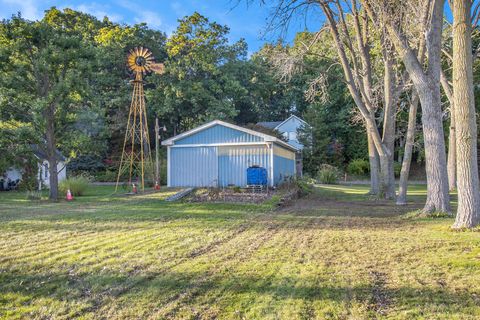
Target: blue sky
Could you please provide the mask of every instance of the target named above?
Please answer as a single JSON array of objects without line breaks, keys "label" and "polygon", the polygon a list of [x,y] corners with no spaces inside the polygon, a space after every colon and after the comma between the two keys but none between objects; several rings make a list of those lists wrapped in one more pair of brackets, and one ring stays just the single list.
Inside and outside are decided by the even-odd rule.
[{"label": "blue sky", "polygon": [[164,31],[169,35],[177,27],[177,19],[196,11],[221,24],[229,26],[231,31],[230,40],[235,41],[241,38],[245,38],[249,47],[249,53],[255,52],[266,42],[273,42],[281,35],[288,43],[292,40],[296,31],[305,31],[305,21],[298,21],[293,23],[285,35],[270,32],[265,35],[265,29],[271,9],[254,4],[247,6],[245,1],[229,0],[144,0],[140,1],[128,0],[99,0],[95,1],[75,0],[60,1],[46,0],[0,0],[0,18],[8,18],[19,10],[25,18],[33,20],[41,18],[45,10],[53,6],[61,9],[67,7],[91,14],[101,19],[106,15],[114,22],[131,24],[145,22],[152,28]]}]

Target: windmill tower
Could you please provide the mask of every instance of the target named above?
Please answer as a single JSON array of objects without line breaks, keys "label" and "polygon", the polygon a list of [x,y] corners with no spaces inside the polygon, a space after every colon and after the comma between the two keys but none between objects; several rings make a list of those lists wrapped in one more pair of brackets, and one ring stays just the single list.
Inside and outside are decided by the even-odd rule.
[{"label": "windmill tower", "polygon": [[141,47],[137,47],[129,51],[127,59],[127,64],[129,68],[134,74],[132,99],[130,107],[128,119],[123,146],[122,154],[118,172],[115,191],[117,191],[118,187],[121,182],[128,182],[128,186],[131,187],[136,183],[144,192],[145,186],[145,180],[150,178],[153,182],[153,166],[150,148],[150,141],[147,120],[146,106],[143,85],[143,76],[148,72],[154,72],[162,75],[164,69],[164,65],[160,63],[155,63],[153,55],[149,49]]}]

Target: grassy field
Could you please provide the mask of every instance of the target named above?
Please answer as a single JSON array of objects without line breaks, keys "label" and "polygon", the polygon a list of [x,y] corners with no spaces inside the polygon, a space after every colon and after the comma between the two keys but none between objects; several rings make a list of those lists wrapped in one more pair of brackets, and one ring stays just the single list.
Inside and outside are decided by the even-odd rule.
[{"label": "grassy field", "polygon": [[22,193],[0,193],[0,317],[5,318],[159,319],[206,319],[217,318],[240,319],[361,319],[378,318],[401,319],[478,319],[480,315],[480,232],[451,232],[452,218],[423,219],[406,217],[405,213],[419,208],[424,198],[424,187],[414,188],[414,203],[406,207],[396,207],[390,202],[372,200],[365,196],[366,186],[318,186],[312,195],[280,210],[274,210],[273,202],[262,205],[166,203],[163,199],[172,192],[132,197],[113,196],[108,187],[93,187],[87,195],[69,203],[29,202]]}]

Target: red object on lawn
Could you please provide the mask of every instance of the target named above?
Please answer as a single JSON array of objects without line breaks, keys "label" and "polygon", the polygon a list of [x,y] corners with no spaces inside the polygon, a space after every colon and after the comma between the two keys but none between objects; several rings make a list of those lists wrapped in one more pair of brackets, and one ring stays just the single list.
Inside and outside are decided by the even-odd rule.
[{"label": "red object on lawn", "polygon": [[133,183],[132,192],[135,194],[138,192],[137,189],[136,185],[134,184]]},{"label": "red object on lawn", "polygon": [[160,190],[160,184],[159,186],[158,181],[156,181],[155,184],[154,189],[156,190]]},{"label": "red object on lawn", "polygon": [[68,201],[72,201],[73,199],[72,193],[71,192],[69,188],[67,191],[66,200]]}]

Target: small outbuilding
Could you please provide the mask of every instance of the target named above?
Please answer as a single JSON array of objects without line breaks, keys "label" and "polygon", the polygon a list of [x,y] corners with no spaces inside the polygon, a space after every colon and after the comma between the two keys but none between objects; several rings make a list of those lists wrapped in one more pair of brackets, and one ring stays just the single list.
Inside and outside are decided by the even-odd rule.
[{"label": "small outbuilding", "polygon": [[[32,150],[33,154],[37,160],[37,181],[38,189],[40,190],[44,187],[49,188],[49,178],[50,180],[49,164],[47,157],[44,151],[37,145],[31,145]],[[15,189],[22,179],[23,174],[23,170],[17,167],[12,167],[2,174],[0,172],[0,190],[4,190]],[[58,181],[60,182],[66,179],[66,160],[59,150],[56,150]]]},{"label": "small outbuilding", "polygon": [[161,142],[163,146],[167,146],[167,179],[169,187],[206,187],[247,186],[247,169],[253,167],[264,168],[267,172],[267,181],[269,186],[276,186],[296,175],[295,155],[297,148],[275,137],[218,120],[216,120]]}]

